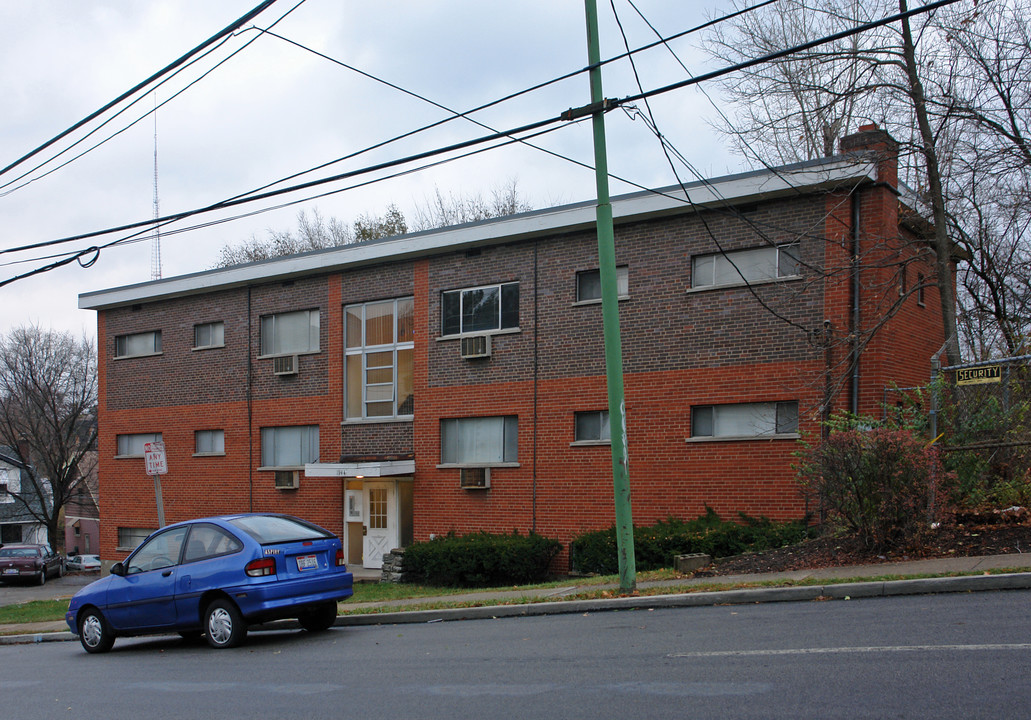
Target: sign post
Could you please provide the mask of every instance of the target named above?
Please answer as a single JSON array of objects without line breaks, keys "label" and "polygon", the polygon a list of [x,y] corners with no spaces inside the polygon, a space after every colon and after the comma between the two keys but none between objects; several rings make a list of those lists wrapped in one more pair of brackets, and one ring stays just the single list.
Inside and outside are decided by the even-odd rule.
[{"label": "sign post", "polygon": [[160,475],[167,474],[167,462],[164,443],[159,441],[144,443],[144,453],[146,472],[153,477],[159,526],[164,528],[165,522]]}]

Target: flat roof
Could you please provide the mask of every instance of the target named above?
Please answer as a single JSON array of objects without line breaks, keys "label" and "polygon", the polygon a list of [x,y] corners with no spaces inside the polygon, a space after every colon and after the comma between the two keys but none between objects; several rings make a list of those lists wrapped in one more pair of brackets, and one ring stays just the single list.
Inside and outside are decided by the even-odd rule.
[{"label": "flat roof", "polygon": [[[586,201],[461,225],[430,230],[222,268],[80,294],[78,308],[98,310],[212,292],[319,273],[325,273],[556,234],[593,228],[596,220],[596,201]],[[615,196],[611,200],[614,222],[622,223],[691,212],[701,208],[715,208],[821,191],[849,183],[856,184],[877,180],[876,162],[868,156],[839,156],[771,169],[753,171],[657,189]]]}]

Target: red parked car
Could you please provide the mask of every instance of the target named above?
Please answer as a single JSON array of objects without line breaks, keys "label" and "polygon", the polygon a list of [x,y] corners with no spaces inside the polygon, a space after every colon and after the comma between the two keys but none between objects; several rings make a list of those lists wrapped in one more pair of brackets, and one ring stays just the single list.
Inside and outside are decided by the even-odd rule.
[{"label": "red parked car", "polygon": [[7,581],[17,579],[29,579],[42,586],[49,577],[61,577],[64,569],[62,558],[51,549],[49,545],[43,544],[8,544],[0,547],[0,581]]}]

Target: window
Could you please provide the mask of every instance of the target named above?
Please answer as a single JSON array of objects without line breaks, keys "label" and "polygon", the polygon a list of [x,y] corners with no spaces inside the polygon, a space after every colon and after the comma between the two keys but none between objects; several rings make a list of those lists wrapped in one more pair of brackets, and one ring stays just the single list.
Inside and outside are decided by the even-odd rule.
[{"label": "window", "polygon": [[200,324],[194,326],[194,349],[200,349],[224,347],[224,322],[215,322]]},{"label": "window", "polygon": [[441,419],[441,464],[453,464],[484,465],[517,462],[517,449],[518,421],[516,416]]},{"label": "window", "polygon": [[782,278],[796,276],[800,273],[799,250],[798,243],[788,245],[772,246],[721,253],[695,256],[692,261],[692,287],[699,287],[741,284],[747,282],[761,282]]},{"label": "window", "polygon": [[14,499],[10,493],[9,484],[9,472],[8,468],[0,468],[0,503],[11,503]]},{"label": "window", "polygon": [[146,356],[162,353],[162,341],[161,330],[147,332],[115,336],[115,357],[120,358]]},{"label": "window", "polygon": [[[601,278],[599,269],[584,271],[576,273],[576,302],[592,302],[601,300]],[[617,266],[617,293],[620,298],[625,298],[629,296],[628,283],[628,266]]]},{"label": "window", "polygon": [[196,524],[191,527],[182,563],[187,563],[237,552],[243,548],[243,544],[235,537],[215,525]]},{"label": "window", "polygon": [[798,404],[795,400],[787,402],[735,404],[693,407],[691,419],[692,437],[754,437],[798,433]]},{"label": "window", "polygon": [[222,455],[225,453],[224,438],[224,430],[201,430],[195,432],[195,454],[200,455]]},{"label": "window", "polygon": [[348,419],[386,418],[412,416],[414,408],[414,300],[407,298],[345,307],[345,379],[346,415]]},{"label": "window", "polygon": [[117,446],[116,451],[116,456],[121,457],[144,457],[144,444],[151,442],[158,442],[162,441],[162,433],[141,433],[139,434],[129,434],[117,435],[116,442]]},{"label": "window", "polygon": [[922,307],[925,306],[925,296],[924,292],[925,286],[925,276],[922,274],[918,274],[917,281],[916,295],[917,297],[917,304]]},{"label": "window", "polygon": [[152,537],[127,561],[125,569],[127,575],[167,568],[177,564],[184,539],[189,529],[189,526],[180,526],[162,532]]},{"label": "window", "polygon": [[610,420],[609,411],[601,411],[579,412],[575,413],[574,442],[610,442]]},{"label": "window", "polygon": [[453,291],[443,292],[441,306],[443,336],[518,328],[519,322],[519,290],[518,283],[503,284]]},{"label": "window", "polygon": [[260,324],[260,351],[262,356],[271,356],[297,353],[318,352],[320,345],[320,315],[318,309],[275,314],[262,317]]},{"label": "window", "polygon": [[119,527],[117,531],[118,535],[117,543],[119,549],[133,549],[140,545],[155,529],[124,527]]},{"label": "window", "polygon": [[307,463],[317,462],[319,458],[319,427],[316,425],[305,426],[268,427],[261,429],[261,464],[263,468],[301,468]]}]

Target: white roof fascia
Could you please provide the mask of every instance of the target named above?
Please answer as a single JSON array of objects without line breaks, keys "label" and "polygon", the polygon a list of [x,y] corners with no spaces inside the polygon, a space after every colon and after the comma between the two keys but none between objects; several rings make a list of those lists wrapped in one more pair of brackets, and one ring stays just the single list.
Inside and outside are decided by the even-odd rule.
[{"label": "white roof fascia", "polygon": [[[318,273],[325,273],[552,234],[593,228],[596,221],[596,202],[579,203],[353,245],[348,245],[242,265],[205,271],[132,285],[79,294],[78,308],[95,310],[229,289]],[[819,191],[844,184],[877,181],[876,165],[873,161],[849,159],[839,157],[770,170],[757,171],[653,191],[645,191],[614,197],[612,203],[614,221],[618,223],[692,211],[700,207],[726,206]]]},{"label": "white roof fascia", "polygon": [[305,476],[309,478],[318,477],[348,477],[352,478],[361,477],[382,477],[415,474],[415,460],[398,460],[396,461],[376,461],[345,463],[310,463],[305,465]]}]

